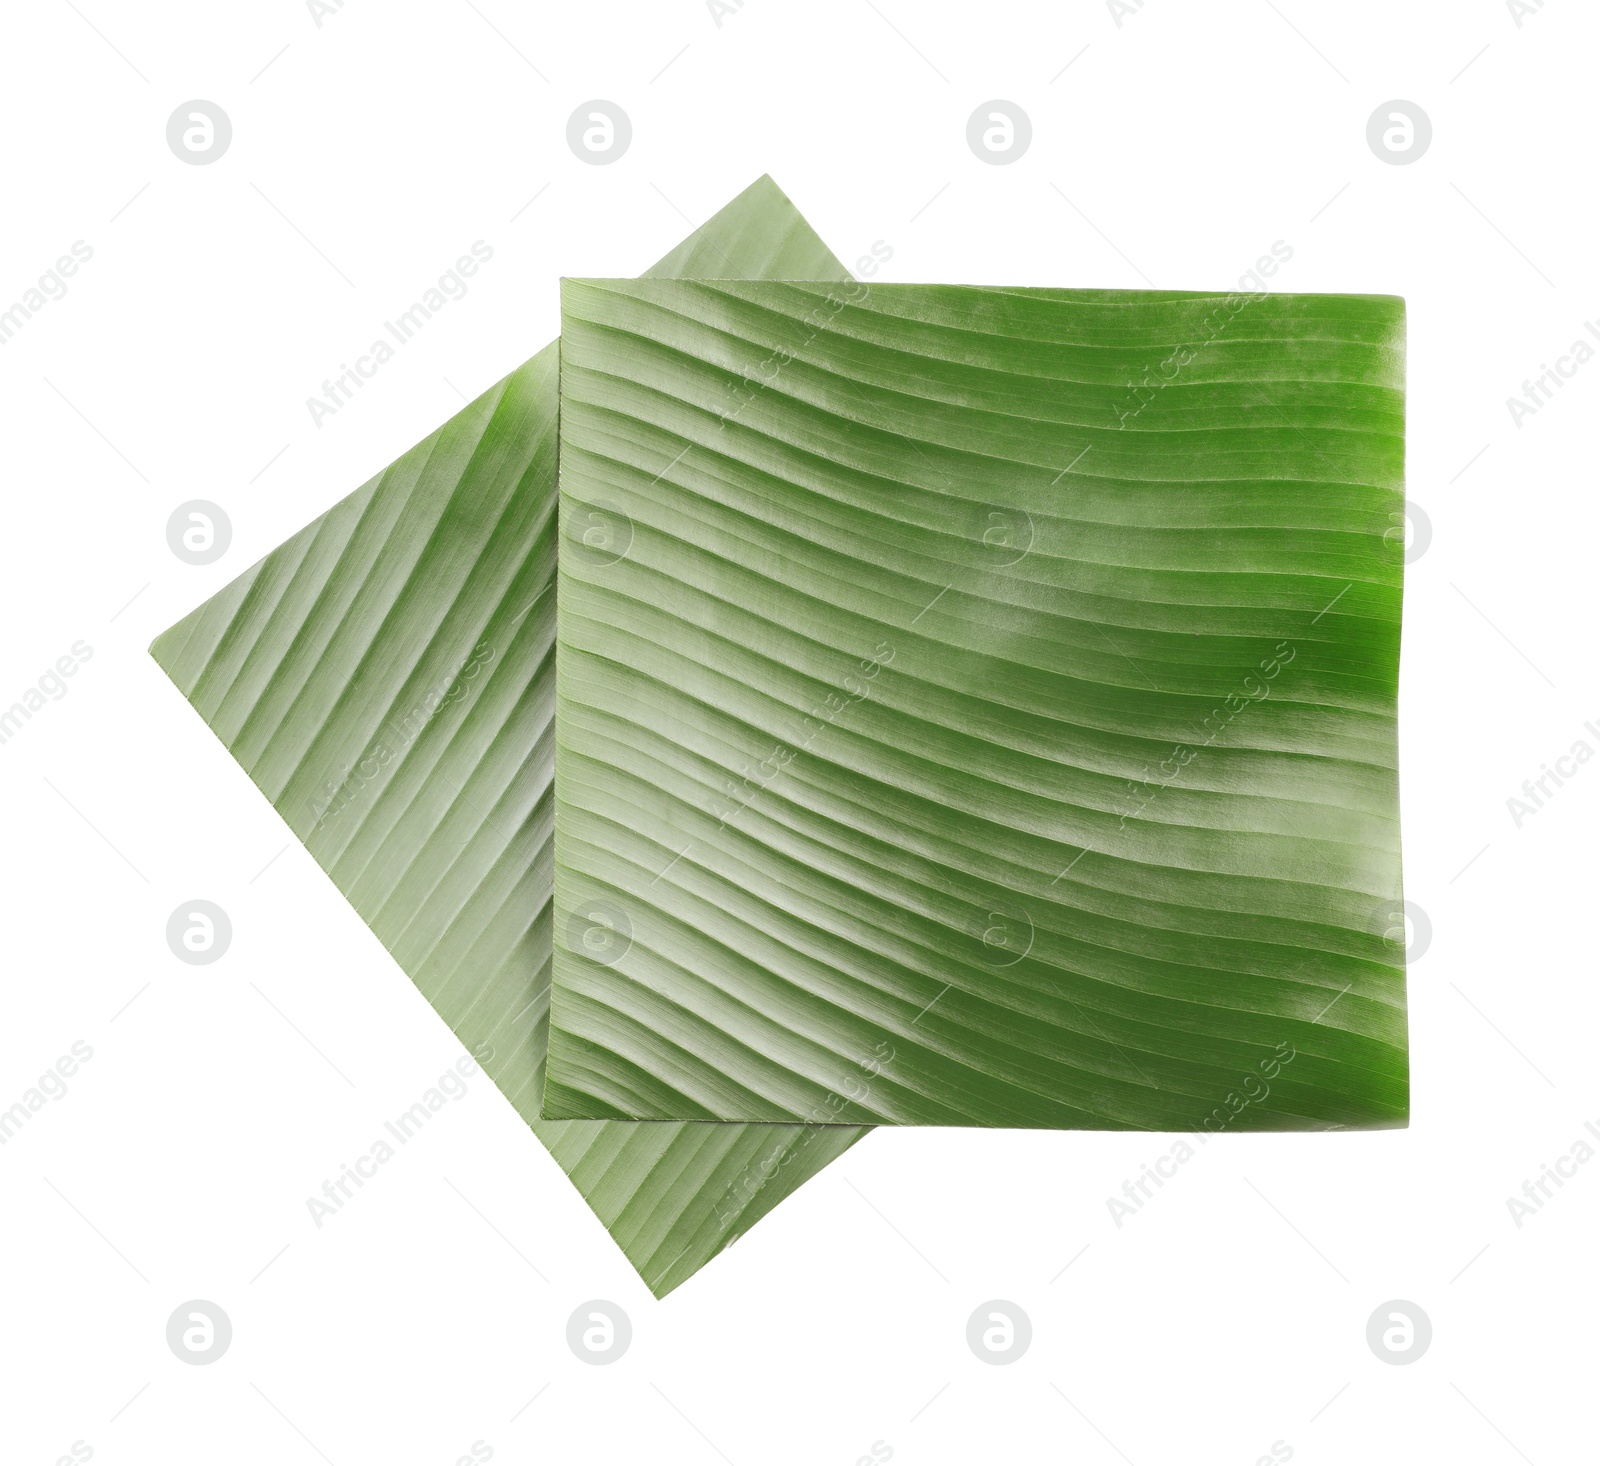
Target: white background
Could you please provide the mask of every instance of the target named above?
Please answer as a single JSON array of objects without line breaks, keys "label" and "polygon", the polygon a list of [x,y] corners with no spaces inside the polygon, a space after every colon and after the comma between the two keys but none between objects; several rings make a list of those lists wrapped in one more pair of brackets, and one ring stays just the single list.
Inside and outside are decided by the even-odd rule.
[{"label": "white background", "polygon": [[[94,655],[0,753],[5,951],[0,963],[0,1109],[80,1039],[95,1055],[0,1153],[0,1459],[44,1466],[82,1441],[97,1462],[451,1463],[480,1441],[506,1461],[852,1464],[880,1441],[897,1462],[1252,1463],[1281,1441],[1299,1462],[1592,1460],[1600,1163],[1586,1166],[1518,1229],[1505,1202],[1595,1121],[1594,763],[1517,828],[1505,802],[1600,719],[1594,655],[1596,362],[1518,428],[1505,403],[1597,317],[1593,6],[1552,0],[1518,26],[1502,0],[1148,1],[1117,25],[1101,0],[959,8],[891,0],[749,1],[718,28],[700,0],[537,8],[501,0],[349,1],[319,27],[298,0],[235,4],[43,0],[8,10],[4,44],[1,307],[82,238],[94,258],[0,350],[5,533],[0,538],[0,705],[10,705],[80,638]],[[1171,1143],[1157,1136],[878,1131],[658,1305],[548,1156],[484,1078],[319,1232],[304,1202],[459,1055],[457,1043],[144,651],[153,637],[557,334],[559,275],[633,275],[768,170],[847,264],[884,240],[888,280],[1225,289],[1278,239],[1294,248],[1277,288],[1403,293],[1410,323],[1410,490],[1433,535],[1407,573],[1402,711],[1406,889],[1433,925],[1410,970],[1413,1126],[1389,1134],[1216,1139],[1119,1230],[1105,1200]],[[470,290],[320,429],[304,402],[477,238],[496,251]],[[214,967],[180,965],[163,938],[169,912],[200,896],[231,914],[233,946]],[[167,515],[194,497],[225,506],[235,539],[220,562],[188,567],[166,547]],[[586,1366],[564,1342],[571,1310],[596,1297],[627,1310],[635,1339],[617,1364]],[[635,129],[626,157],[595,168],[567,148],[568,114],[595,96],[621,104]],[[192,97],[222,105],[235,132],[225,157],[193,168],[167,148],[166,118]],[[193,1297],[220,1304],[235,1330],[227,1355],[198,1369],[168,1350],[167,1316]],[[1367,147],[1367,117],[1393,97],[1426,109],[1435,137],[1420,162],[1391,167]],[[1001,1297],[1030,1315],[1033,1346],[1006,1368],[977,1360],[964,1337],[974,1307]],[[991,97],[1028,111],[1032,148],[1003,168],[972,155],[965,122]],[[1403,1368],[1374,1357],[1366,1320],[1396,1297],[1432,1318],[1432,1347]]]}]

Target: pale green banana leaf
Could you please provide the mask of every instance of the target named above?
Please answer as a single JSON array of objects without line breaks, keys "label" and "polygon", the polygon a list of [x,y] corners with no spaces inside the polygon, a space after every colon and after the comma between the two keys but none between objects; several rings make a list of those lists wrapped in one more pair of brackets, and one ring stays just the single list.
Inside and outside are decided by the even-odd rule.
[{"label": "pale green banana leaf", "polygon": [[[151,652],[438,1012],[549,1149],[658,1297],[678,1285],[865,1132],[855,1127],[547,1122],[538,1117],[548,1030],[551,931],[557,347],[552,344],[156,640]],[[849,276],[774,183],[763,177],[653,268],[651,274]]]},{"label": "pale green banana leaf", "polygon": [[1317,1129],[1403,1125],[1409,1104],[1404,969],[1392,937],[1401,890],[1396,737],[1403,534],[1404,314],[1398,299],[809,283],[567,280],[563,295],[555,985],[546,1115],[1094,1128]]}]

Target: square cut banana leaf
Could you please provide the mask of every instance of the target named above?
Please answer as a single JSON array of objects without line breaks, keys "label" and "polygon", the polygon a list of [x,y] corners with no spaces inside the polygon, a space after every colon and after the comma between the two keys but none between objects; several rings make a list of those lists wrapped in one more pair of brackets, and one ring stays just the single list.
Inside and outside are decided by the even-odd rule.
[{"label": "square cut banana leaf", "polygon": [[1313,1130],[1404,1125],[1409,1110],[1404,965],[1390,937],[1401,885],[1396,749],[1404,450],[1404,310],[1395,297],[1207,294],[744,280],[566,280],[562,323],[554,985],[546,1116],[1070,1128]]},{"label": "square cut banana leaf", "polygon": [[[157,639],[151,653],[564,1170],[657,1297],[675,1288],[865,1132],[849,1125],[639,1124],[543,1121],[538,1114],[548,1033],[552,879],[557,353],[553,343]],[[850,277],[769,177],[760,179],[652,269],[651,274]]]}]

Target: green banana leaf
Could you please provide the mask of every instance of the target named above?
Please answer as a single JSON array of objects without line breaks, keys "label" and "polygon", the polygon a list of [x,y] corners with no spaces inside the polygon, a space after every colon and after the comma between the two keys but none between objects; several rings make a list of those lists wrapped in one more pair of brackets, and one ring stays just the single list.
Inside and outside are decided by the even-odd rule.
[{"label": "green banana leaf", "polygon": [[[557,346],[552,344],[156,640],[151,653],[561,1165],[657,1297],[676,1287],[864,1133],[858,1127],[547,1122],[538,1117],[548,1030],[551,930]],[[653,274],[849,276],[770,178],[763,177],[651,269]]]},{"label": "green banana leaf", "polygon": [[1395,727],[1402,577],[1404,314],[1397,298],[812,283],[567,280],[563,293],[555,976],[546,1115],[1087,1128],[1317,1129],[1403,1125],[1409,1104],[1404,969],[1391,936],[1401,887]]}]

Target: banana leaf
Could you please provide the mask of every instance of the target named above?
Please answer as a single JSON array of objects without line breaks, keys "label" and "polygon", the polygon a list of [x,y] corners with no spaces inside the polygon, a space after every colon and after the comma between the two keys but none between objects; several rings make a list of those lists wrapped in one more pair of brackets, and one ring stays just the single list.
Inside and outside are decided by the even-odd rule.
[{"label": "banana leaf", "polygon": [[[849,1126],[544,1122],[538,1115],[547,1042],[551,939],[557,345],[551,344],[156,640],[151,653],[558,1162],[657,1297],[681,1283],[865,1132]],[[770,178],[763,177],[651,269],[653,274],[849,276]]]},{"label": "banana leaf", "polygon": [[1399,1126],[1409,1106],[1404,973],[1392,935],[1401,886],[1396,737],[1404,451],[1404,303],[1389,297],[1091,291],[787,281],[566,280],[563,292],[555,976],[546,1115],[1079,1128],[1286,1130]]}]

